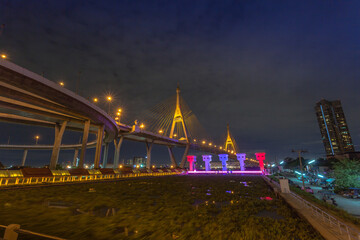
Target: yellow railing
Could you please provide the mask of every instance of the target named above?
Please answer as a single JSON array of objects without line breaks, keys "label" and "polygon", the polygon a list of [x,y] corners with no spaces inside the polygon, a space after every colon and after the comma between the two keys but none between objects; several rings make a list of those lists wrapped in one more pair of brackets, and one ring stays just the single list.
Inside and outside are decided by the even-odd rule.
[{"label": "yellow railing", "polygon": [[181,173],[175,172],[164,172],[160,173],[140,173],[118,174],[92,175],[78,176],[67,176],[57,175],[49,177],[0,177],[0,187],[12,186],[29,185],[50,184],[57,183],[80,182],[92,181],[107,180],[126,178],[138,177],[153,176],[158,176],[175,175]]}]

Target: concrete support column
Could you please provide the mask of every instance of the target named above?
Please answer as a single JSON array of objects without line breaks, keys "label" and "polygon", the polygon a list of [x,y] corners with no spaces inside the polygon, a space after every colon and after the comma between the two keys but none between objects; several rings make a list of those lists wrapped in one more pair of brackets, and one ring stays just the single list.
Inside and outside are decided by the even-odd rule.
[{"label": "concrete support column", "polygon": [[27,158],[28,149],[24,149],[22,160],[22,162],[21,166],[25,166],[26,156]]},{"label": "concrete support column", "polygon": [[256,158],[259,162],[260,170],[263,171],[264,171],[264,163],[263,163],[265,159],[265,153],[263,152],[259,152],[261,153],[255,153],[256,157]]},{"label": "concrete support column", "polygon": [[124,137],[122,136],[117,140],[118,139],[114,139],[114,145],[115,149],[114,154],[114,159],[113,168],[115,169],[119,167],[120,150]]},{"label": "concrete support column", "polygon": [[67,121],[65,121],[60,125],[61,124],[56,124],[55,127],[55,137],[52,154],[51,157],[49,168],[53,171],[56,167],[58,160],[60,149],[60,147],[63,135],[64,132],[67,124]]},{"label": "concrete support column", "polygon": [[173,153],[172,148],[173,147],[168,146],[168,148],[167,146],[170,158],[172,164],[176,169],[177,165],[176,160]]},{"label": "concrete support column", "polygon": [[104,130],[104,125],[100,125],[102,126],[99,126],[97,136],[97,141],[95,154],[94,167],[96,169],[98,169],[100,164],[101,156],[102,146]]},{"label": "concrete support column", "polygon": [[190,155],[188,157],[187,155],[187,160],[189,163],[189,169],[190,171],[194,171],[195,170],[195,166],[194,165],[196,161],[196,156]]},{"label": "concrete support column", "polygon": [[238,162],[239,160],[240,165],[240,169],[241,171],[245,171],[245,162],[244,162],[246,158],[246,154],[244,153],[239,153],[237,154],[236,154]]},{"label": "concrete support column", "polygon": [[79,167],[82,169],[85,161],[85,155],[88,139],[89,132],[90,126],[90,120],[87,120],[84,125],[84,130],[82,140],[81,155],[80,153]]},{"label": "concrete support column", "polygon": [[212,156],[210,155],[202,155],[203,160],[205,163],[205,169],[206,171],[210,171],[211,170],[210,163],[212,159]]},{"label": "concrete support column", "polygon": [[77,166],[76,167],[78,166],[77,163],[78,165],[77,161],[79,149],[77,148],[75,148],[74,153],[73,162],[73,166]]},{"label": "concrete support column", "polygon": [[219,155],[219,159],[222,163],[222,169],[223,171],[227,171],[227,166],[226,162],[228,161],[228,154],[219,154],[218,157]]},{"label": "concrete support column", "polygon": [[190,144],[187,144],[185,150],[185,152],[184,152],[180,166],[182,168],[184,168],[186,159],[187,159],[188,151],[189,153]]},{"label": "concrete support column", "polygon": [[147,157],[146,167],[147,169],[151,169],[151,151],[153,144],[153,140],[152,142],[148,143],[150,142],[144,142],[146,143]]},{"label": "concrete support column", "polygon": [[106,168],[108,159],[108,153],[109,147],[109,143],[105,143],[104,145],[103,160],[103,168]]}]

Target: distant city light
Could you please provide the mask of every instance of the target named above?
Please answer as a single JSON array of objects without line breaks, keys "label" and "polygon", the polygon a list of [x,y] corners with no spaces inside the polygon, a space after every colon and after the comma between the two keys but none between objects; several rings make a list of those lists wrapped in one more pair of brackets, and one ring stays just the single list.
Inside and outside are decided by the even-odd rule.
[{"label": "distant city light", "polygon": [[281,161],[280,164],[281,165],[285,162],[283,161]]}]

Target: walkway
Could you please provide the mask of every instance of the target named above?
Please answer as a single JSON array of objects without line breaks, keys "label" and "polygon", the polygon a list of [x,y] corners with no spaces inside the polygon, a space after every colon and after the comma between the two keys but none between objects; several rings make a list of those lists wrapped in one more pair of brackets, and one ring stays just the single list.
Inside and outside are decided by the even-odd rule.
[{"label": "walkway", "polygon": [[[332,197],[333,197],[338,205],[338,207],[346,211],[350,214],[354,215],[356,217],[360,218],[360,199],[348,199],[341,196],[341,195],[336,194],[331,196]],[[310,187],[314,192],[314,196],[319,199],[322,200],[323,195],[318,192],[322,190],[322,188],[323,187],[310,185],[309,183],[305,183],[305,187]],[[296,184],[302,187],[302,181],[297,179],[298,178],[288,178]]]},{"label": "walkway", "polygon": [[[339,220],[333,216],[323,211],[314,205],[298,196],[299,195],[289,192],[291,193],[280,193],[281,197],[294,209],[314,227],[325,239],[334,240],[360,240],[360,231],[351,227]],[[273,182],[269,182],[270,178],[264,177],[265,181],[273,188],[275,192],[280,192],[280,184]]]}]

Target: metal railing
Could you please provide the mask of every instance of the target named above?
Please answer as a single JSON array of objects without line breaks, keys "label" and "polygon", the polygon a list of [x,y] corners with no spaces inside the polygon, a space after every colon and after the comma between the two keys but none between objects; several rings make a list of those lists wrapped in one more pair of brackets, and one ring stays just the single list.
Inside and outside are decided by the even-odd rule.
[{"label": "metal railing", "polygon": [[[349,226],[335,217],[318,207],[306,200],[297,194],[291,191],[290,190],[290,195],[298,201],[305,207],[311,210],[312,215],[319,219],[325,223],[328,223],[330,226],[332,231],[336,234],[343,235],[347,236],[348,240],[360,240],[360,231]],[[268,182],[274,185],[281,190],[280,185],[280,184],[276,182],[271,180],[268,177],[264,176],[262,177]]]},{"label": "metal railing", "polygon": [[53,236],[45,234],[33,232],[28,230],[20,229],[20,225],[16,224],[11,224],[7,226],[1,225],[0,224],[0,228],[4,228],[5,230],[5,232],[3,238],[0,238],[0,239],[5,240],[17,240],[19,234],[29,235],[39,238],[43,239],[62,240],[66,240],[66,239]]},{"label": "metal railing", "polygon": [[66,175],[64,176],[58,175],[47,177],[4,177],[0,178],[0,189],[1,187],[29,185],[52,184],[57,183],[57,184],[61,183],[78,182],[97,181],[102,180],[109,180],[125,178],[141,177],[152,176],[161,176],[181,174],[178,172],[157,172],[155,173],[140,173],[118,174],[92,175],[78,176],[70,176]]}]

